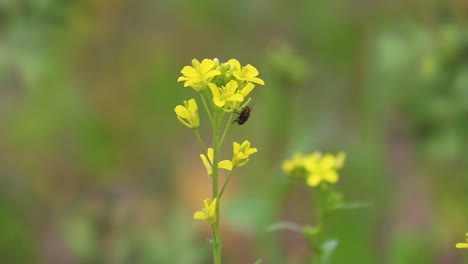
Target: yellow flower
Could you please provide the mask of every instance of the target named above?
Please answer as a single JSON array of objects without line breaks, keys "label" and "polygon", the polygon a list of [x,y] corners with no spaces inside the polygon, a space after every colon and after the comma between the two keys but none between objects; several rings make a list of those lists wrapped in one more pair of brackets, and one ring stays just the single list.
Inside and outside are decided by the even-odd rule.
[{"label": "yellow flower", "polygon": [[462,243],[464,242],[458,243],[455,245],[457,249],[458,248],[468,248],[468,236],[468,232],[464,235],[466,235],[466,241],[467,243]]},{"label": "yellow flower", "polygon": [[177,105],[174,109],[177,115],[177,117],[181,123],[190,128],[197,128],[199,125],[199,119],[197,103],[196,103],[195,99],[191,99],[187,101],[184,101],[184,106],[180,105]]},{"label": "yellow flower", "polygon": [[[204,154],[200,154],[200,158],[201,158],[204,165],[207,170],[208,175],[211,176],[212,174],[212,168],[211,164],[213,164],[213,158],[214,152],[213,148],[208,148],[207,152],[207,156]],[[223,160],[218,163],[218,168],[228,170],[232,170],[232,165],[231,161],[227,160]]]},{"label": "yellow flower", "polygon": [[231,80],[229,83],[227,83],[225,87],[219,88],[214,84],[213,83],[209,83],[208,85],[212,92],[213,96],[213,101],[216,106],[223,109],[228,109],[230,108],[225,105],[229,102],[241,102],[244,100],[244,96],[241,95],[243,94],[238,93],[237,89],[238,85],[236,81]]},{"label": "yellow flower", "polygon": [[249,64],[245,65],[247,66],[241,67],[241,66],[239,61],[235,59],[231,59],[227,62],[230,66],[233,76],[239,80],[251,82],[259,84],[264,85],[264,81],[256,76],[259,74],[258,70],[253,66]]},{"label": "yellow flower", "polygon": [[308,156],[305,161],[305,168],[309,173],[306,180],[308,185],[313,187],[319,185],[322,181],[334,184],[334,183],[338,182],[338,176],[337,169],[342,168],[345,158],[345,153],[339,153],[336,157],[330,154],[326,154],[325,156],[321,157],[319,153],[315,153]]},{"label": "yellow flower", "polygon": [[250,145],[250,141],[246,140],[240,145],[239,143],[235,142],[233,144],[233,152],[232,167],[240,167],[244,165],[248,162],[250,156],[258,151],[256,148],[251,148]]},{"label": "yellow flower", "polygon": [[178,82],[185,81],[184,86],[185,87],[189,86],[199,92],[203,90],[208,82],[209,82],[215,77],[221,74],[221,72],[215,68],[219,65],[218,60],[204,59],[201,63],[196,59],[192,59],[192,66],[185,66],[181,71],[182,75],[177,80]]},{"label": "yellow flower", "polygon": [[217,198],[215,198],[210,204],[210,199],[205,199],[204,202],[204,208],[200,211],[195,212],[193,216],[194,220],[204,220],[211,224],[214,224],[217,220],[216,210]]}]

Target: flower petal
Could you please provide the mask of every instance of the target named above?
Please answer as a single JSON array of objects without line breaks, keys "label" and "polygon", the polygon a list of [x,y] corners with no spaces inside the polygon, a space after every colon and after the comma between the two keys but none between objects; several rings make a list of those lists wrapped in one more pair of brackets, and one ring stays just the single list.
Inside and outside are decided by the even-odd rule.
[{"label": "flower petal", "polygon": [[454,246],[456,246],[456,248],[468,248],[468,243],[458,243]]},{"label": "flower petal", "polygon": [[244,97],[247,97],[248,94],[250,94],[250,92],[254,89],[255,85],[251,83],[247,83],[244,87],[240,92]]},{"label": "flower petal", "polygon": [[315,174],[308,176],[307,179],[307,185],[314,187],[318,185],[321,181],[321,177],[319,175]]},{"label": "flower petal", "polygon": [[187,77],[197,77],[198,75],[197,71],[192,67],[190,66],[185,66],[181,71],[181,73]]},{"label": "flower petal", "polygon": [[323,179],[329,182],[330,183],[336,183],[338,180],[338,175],[336,171],[332,170],[329,171],[325,172],[324,171],[323,178]]},{"label": "flower petal", "polygon": [[193,218],[196,220],[206,220],[206,216],[204,212],[200,211],[198,211],[194,213]]},{"label": "flower petal", "polygon": [[182,118],[187,119],[188,119],[192,116],[191,115],[188,109],[183,106],[179,105],[177,105],[174,110],[175,110],[175,113]]},{"label": "flower petal", "polygon": [[235,93],[237,94],[234,94],[228,97],[226,100],[230,101],[234,101],[241,102],[245,99],[244,98],[241,94]]},{"label": "flower petal", "polygon": [[218,167],[221,169],[223,169],[231,171],[233,166],[231,161],[227,160],[224,160],[218,163]]},{"label": "flower petal", "polygon": [[231,70],[231,71],[238,70],[242,69],[241,68],[240,62],[236,59],[231,59],[229,60],[228,61],[229,66],[230,64]]}]

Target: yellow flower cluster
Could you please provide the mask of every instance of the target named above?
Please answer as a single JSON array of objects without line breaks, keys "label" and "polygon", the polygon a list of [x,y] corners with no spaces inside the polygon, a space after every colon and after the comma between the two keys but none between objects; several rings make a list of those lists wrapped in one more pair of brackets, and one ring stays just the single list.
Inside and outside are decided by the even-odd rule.
[{"label": "yellow flower cluster", "polygon": [[466,243],[462,242],[461,243],[457,243],[455,246],[457,247],[455,248],[467,248],[468,250],[468,232],[464,235],[466,235]]},{"label": "yellow flower cluster", "polygon": [[[241,144],[234,142],[233,145],[233,156],[232,160],[223,160],[218,163],[218,168],[223,169],[230,171],[237,167],[240,167],[244,165],[249,161],[249,157],[253,154],[257,152],[257,148],[251,148],[250,145],[251,144],[247,139]],[[208,199],[204,199],[205,208],[201,211],[197,211],[194,215],[194,220],[204,220],[211,224],[216,223],[216,197],[211,204]],[[201,153],[200,156],[209,176],[213,174],[212,168],[214,151],[213,148],[208,148],[207,155]]]},{"label": "yellow flower cluster", "polygon": [[[220,63],[217,59],[204,59],[200,62],[198,59],[193,59],[191,65],[183,67],[181,71],[182,75],[178,78],[177,82],[184,82],[184,87],[190,87],[199,93],[205,109],[212,123],[214,135],[220,135],[221,125],[225,116],[225,112],[231,113],[229,120],[233,117],[233,112],[237,112],[249,103],[250,98],[245,102],[246,98],[253,90],[256,84],[264,85],[264,81],[257,77],[259,73],[256,68],[249,64],[242,66],[239,61],[235,59],[231,59],[224,63]],[[197,128],[200,126],[200,121],[197,102],[193,98],[186,101],[181,105],[177,105],[174,110],[179,121],[187,127],[194,129],[197,138],[205,153],[199,154],[208,175],[212,178],[215,187],[218,183],[218,173],[213,168],[228,170],[229,174],[223,185],[223,187],[219,192],[217,187],[213,188],[213,200],[209,199],[204,199],[204,208],[194,214],[193,218],[197,220],[204,220],[211,224],[218,222],[217,215],[220,200],[221,196],[234,168],[243,166],[248,162],[251,155],[257,152],[257,148],[252,148],[250,142],[246,140],[240,144],[236,142],[233,143],[233,155],[231,160],[224,160],[217,162],[217,166],[213,166],[215,160],[218,160],[219,150],[229,125],[233,123],[228,121],[221,139],[215,136],[215,139],[213,148],[205,148]],[[218,148],[218,152],[214,151]]]},{"label": "yellow flower cluster", "polygon": [[184,82],[184,87],[190,87],[198,92],[202,92],[208,89],[211,93],[214,106],[226,112],[231,112],[236,111],[240,108],[241,104],[254,88],[256,84],[264,85],[264,81],[257,77],[259,73],[255,67],[249,64],[243,67],[237,59],[231,59],[221,65],[217,59],[205,59],[200,62],[196,59],[192,59],[192,66],[186,66],[181,70],[182,76],[178,78],[177,82]]},{"label": "yellow flower cluster", "polygon": [[304,155],[300,153],[295,154],[291,160],[284,161],[283,166],[283,170],[289,175],[295,177],[305,178],[307,185],[313,187],[317,186],[323,182],[333,184],[337,183],[339,179],[339,176],[337,172],[338,169],[342,168],[345,160],[345,153],[339,153],[335,156],[331,154],[322,155],[319,151],[308,155]]}]

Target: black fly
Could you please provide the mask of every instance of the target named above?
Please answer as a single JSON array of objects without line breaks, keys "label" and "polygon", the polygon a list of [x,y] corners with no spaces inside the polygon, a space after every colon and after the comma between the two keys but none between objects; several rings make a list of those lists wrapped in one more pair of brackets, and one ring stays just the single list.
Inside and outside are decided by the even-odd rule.
[{"label": "black fly", "polygon": [[239,113],[239,116],[233,121],[236,122],[240,125],[244,124],[248,119],[249,119],[252,108],[251,108],[248,106],[245,107],[241,109],[243,110]]}]

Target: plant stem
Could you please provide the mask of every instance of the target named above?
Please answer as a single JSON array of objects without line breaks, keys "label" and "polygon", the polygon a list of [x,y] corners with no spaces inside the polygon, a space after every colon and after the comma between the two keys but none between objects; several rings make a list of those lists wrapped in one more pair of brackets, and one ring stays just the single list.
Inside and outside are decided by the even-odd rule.
[{"label": "plant stem", "polygon": [[214,120],[212,116],[209,108],[207,104],[205,99],[205,95],[204,93],[200,93],[200,96],[203,103],[204,107],[211,122],[214,124]]},{"label": "plant stem", "polygon": [[199,132],[197,128],[195,128],[194,131],[197,139],[199,143],[202,148],[204,154],[207,155],[207,149],[204,144],[202,140]]},{"label": "plant stem", "polygon": [[223,193],[227,184],[228,183],[233,172],[234,168],[231,171],[230,170],[226,180],[225,181],[221,190],[218,196],[218,201],[220,200]]},{"label": "plant stem", "polygon": [[[212,195],[213,199],[218,198],[218,158],[220,147],[219,140],[220,124],[222,120],[222,114],[218,111],[214,111],[213,128],[213,153],[212,176]],[[216,205],[216,221],[213,225],[213,236],[214,240],[213,247],[213,260],[214,264],[221,264],[221,251],[220,228],[220,216],[219,211],[220,203],[220,199],[218,199]]]},{"label": "plant stem", "polygon": [[224,132],[220,140],[220,146],[222,146],[223,142],[228,130],[232,123],[231,122],[233,115],[233,114],[232,112],[229,116],[226,126],[224,130]]}]

